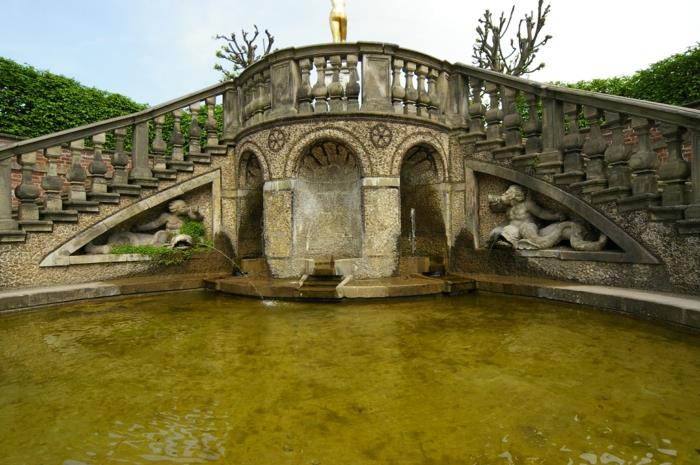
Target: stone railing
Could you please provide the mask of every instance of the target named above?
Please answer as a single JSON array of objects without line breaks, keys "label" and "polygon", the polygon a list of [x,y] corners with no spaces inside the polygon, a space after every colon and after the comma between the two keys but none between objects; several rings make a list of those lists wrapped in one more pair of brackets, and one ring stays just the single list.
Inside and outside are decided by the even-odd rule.
[{"label": "stone railing", "polygon": [[[114,202],[116,197],[156,185],[158,178],[171,179],[174,172],[191,170],[192,162],[206,162],[210,155],[225,152],[225,144],[234,142],[239,134],[261,124],[285,119],[365,113],[429,122],[459,133],[467,153],[480,154],[548,180],[593,203],[616,201],[620,210],[648,209],[655,220],[675,221],[681,233],[700,233],[700,111],[691,109],[551,86],[460,64],[453,64],[387,43],[326,44],[280,50],[255,63],[236,78],[142,112],[0,147],[0,241],[23,240],[26,231],[50,229],[50,222],[72,220],[79,211],[93,211],[100,202]],[[24,174],[14,193],[19,201],[17,220],[12,216],[10,159],[16,156]],[[213,109],[218,95],[223,95],[224,119],[223,137],[219,141]],[[107,180],[108,167],[102,153],[107,133],[112,131],[116,148],[111,156],[112,176]],[[190,112],[195,122],[186,129],[192,141],[185,149],[180,120],[184,110]],[[38,154],[46,156],[46,173],[39,184],[32,177]],[[64,150],[70,150],[70,162],[64,179],[57,175],[56,165]],[[171,113],[175,124],[168,144],[163,138],[164,117]],[[207,121],[203,128],[196,122],[202,101],[206,101]],[[129,127],[133,130],[131,154],[125,151],[123,143]],[[198,143],[201,131],[208,133],[204,147]],[[156,133],[149,146],[149,123]],[[83,147],[84,139],[92,139],[92,148]]]},{"label": "stone railing", "polygon": [[[178,172],[193,172],[195,163],[210,163],[211,155],[225,155],[226,149],[225,142],[233,138],[230,125],[231,115],[232,83],[222,83],[140,112],[36,138],[0,146],[0,242],[19,242],[24,240],[27,232],[51,232],[54,222],[76,222],[80,212],[98,212],[100,203],[118,203],[121,195],[139,196],[142,188],[157,188],[160,179],[170,180],[175,178]],[[223,142],[220,142],[215,112],[218,96],[223,97],[224,115]],[[12,160],[15,156],[21,171],[21,180],[13,187],[11,177]],[[164,127],[167,117],[173,120],[168,142],[164,138]],[[181,122],[185,112],[189,113],[190,124],[184,129]],[[105,146],[109,134],[113,147],[108,156]],[[206,122],[200,126],[198,115],[206,111]],[[17,212],[13,212],[12,192],[17,202]],[[185,147],[185,130],[191,142]],[[149,131],[155,136],[150,140]],[[35,173],[41,173],[39,180]]]}]

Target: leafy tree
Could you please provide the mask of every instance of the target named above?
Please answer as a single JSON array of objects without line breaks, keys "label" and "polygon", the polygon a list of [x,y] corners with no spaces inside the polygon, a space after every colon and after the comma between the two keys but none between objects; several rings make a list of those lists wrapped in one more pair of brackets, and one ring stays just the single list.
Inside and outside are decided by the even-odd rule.
[{"label": "leafy tree", "polygon": [[495,23],[490,9],[485,10],[483,17],[478,20],[479,24],[476,29],[477,38],[473,48],[473,63],[481,67],[502,73],[517,76],[538,71],[546,65],[541,63],[533,67],[534,60],[541,47],[545,45],[553,36],[547,35],[540,39],[540,35],[545,24],[546,18],[550,11],[551,5],[547,4],[543,10],[543,0],[539,0],[538,4],[537,17],[532,11],[519,21],[516,38],[511,38],[509,43],[510,51],[504,51],[504,43],[513,18],[515,4],[512,8],[508,17],[502,12],[499,18]]},{"label": "leafy tree", "polygon": [[271,52],[272,46],[274,42],[274,38],[267,29],[265,32],[267,39],[262,38],[262,47],[263,53],[258,56],[257,51],[259,45],[255,43],[259,36],[259,31],[257,25],[254,25],[254,32],[252,37],[249,37],[249,31],[241,30],[242,45],[239,43],[235,33],[231,33],[229,36],[223,35],[217,35],[214,39],[226,41],[216,53],[216,57],[230,62],[233,65],[230,71],[217,62],[214,66],[214,69],[224,74],[224,80],[230,80],[236,77],[241,71]]}]

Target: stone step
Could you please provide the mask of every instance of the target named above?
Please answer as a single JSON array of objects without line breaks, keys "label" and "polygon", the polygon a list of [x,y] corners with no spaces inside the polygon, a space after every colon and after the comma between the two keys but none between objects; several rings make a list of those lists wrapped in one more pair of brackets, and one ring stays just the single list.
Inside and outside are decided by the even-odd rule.
[{"label": "stone step", "polygon": [[87,194],[89,200],[101,203],[112,204],[118,204],[120,200],[120,194],[116,193],[104,192],[91,192]]},{"label": "stone step", "polygon": [[79,215],[77,210],[53,210],[42,209],[40,212],[40,216],[45,220],[56,222],[74,223],[78,221],[78,215]]},{"label": "stone step", "polygon": [[49,232],[49,233],[53,231],[53,221],[47,220],[20,220],[18,222],[22,230],[29,232]]},{"label": "stone step", "polygon": [[169,160],[165,162],[169,169],[175,170],[179,172],[194,172],[194,165],[192,161],[186,160],[181,161],[177,160]]},{"label": "stone step", "polygon": [[112,184],[108,186],[108,190],[113,193],[121,195],[137,197],[141,195],[141,186],[137,185],[129,184]]},{"label": "stone step", "polygon": [[0,230],[0,243],[15,243],[24,242],[26,239],[26,232],[18,229],[16,230]]},{"label": "stone step", "polygon": [[66,200],[63,202],[63,206],[70,210],[75,210],[81,213],[99,213],[99,202],[86,200],[74,201]]}]

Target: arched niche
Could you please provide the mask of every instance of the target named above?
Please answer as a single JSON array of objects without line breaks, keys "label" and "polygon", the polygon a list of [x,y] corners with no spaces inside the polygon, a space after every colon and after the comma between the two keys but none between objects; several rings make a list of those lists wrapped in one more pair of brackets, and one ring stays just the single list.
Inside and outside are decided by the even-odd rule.
[{"label": "arched niche", "polygon": [[238,212],[238,256],[242,258],[255,258],[263,256],[263,197],[264,173],[260,162],[255,154],[251,151],[245,151],[240,158],[237,171],[239,191],[237,214]]},{"label": "arched niche", "polygon": [[294,190],[293,223],[293,243],[295,255],[300,258],[318,258],[322,257],[343,258],[352,258],[361,256],[362,244],[362,214],[361,171],[357,157],[345,144],[332,140],[322,140],[310,144],[299,159]]},{"label": "arched niche", "polygon": [[444,264],[447,256],[447,246],[445,225],[443,213],[443,204],[442,193],[439,188],[440,182],[437,153],[433,147],[427,144],[419,144],[408,149],[403,158],[400,171],[401,187],[401,225],[400,248],[401,256],[428,256],[433,263]]}]

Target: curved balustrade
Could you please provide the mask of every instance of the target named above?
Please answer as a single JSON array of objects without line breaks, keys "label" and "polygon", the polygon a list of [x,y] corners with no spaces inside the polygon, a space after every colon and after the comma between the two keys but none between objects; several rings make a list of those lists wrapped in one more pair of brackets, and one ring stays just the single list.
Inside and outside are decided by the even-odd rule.
[{"label": "curved balustrade", "polygon": [[[453,64],[390,44],[358,43],[321,45],[280,50],[252,65],[233,81],[218,84],[186,96],[137,113],[0,147],[0,241],[24,240],[24,231],[50,231],[51,221],[73,221],[79,211],[95,211],[99,202],[118,202],[119,195],[137,195],[142,187],[155,187],[159,179],[172,179],[178,171],[192,171],[193,163],[206,163],[212,155],[226,154],[226,147],[243,131],[280,118],[305,117],[316,114],[338,115],[361,113],[424,120],[460,133],[467,153],[489,154],[496,163],[506,163],[563,187],[594,203],[617,201],[620,210],[648,209],[655,220],[675,220],[681,232],[700,233],[700,111],[691,109],[552,86],[505,75],[459,63]],[[11,158],[16,156],[22,172],[21,182],[13,189],[19,206],[16,220],[12,212]],[[224,120],[223,137],[219,137],[214,111],[217,96],[223,96]],[[32,176],[38,160],[37,152],[46,172],[38,184]],[[112,133],[115,149],[106,159],[104,149],[107,133]],[[173,128],[167,142],[164,133],[165,117],[172,118]],[[66,176],[58,176],[57,164],[67,158]],[[191,115],[189,127],[181,127],[185,111]],[[149,144],[149,123],[156,133],[153,142]],[[124,151],[126,137],[131,139],[131,153]],[[207,112],[203,128],[198,120],[200,112]],[[83,140],[90,139],[92,148],[84,148]],[[185,133],[191,141],[185,146]]]}]

